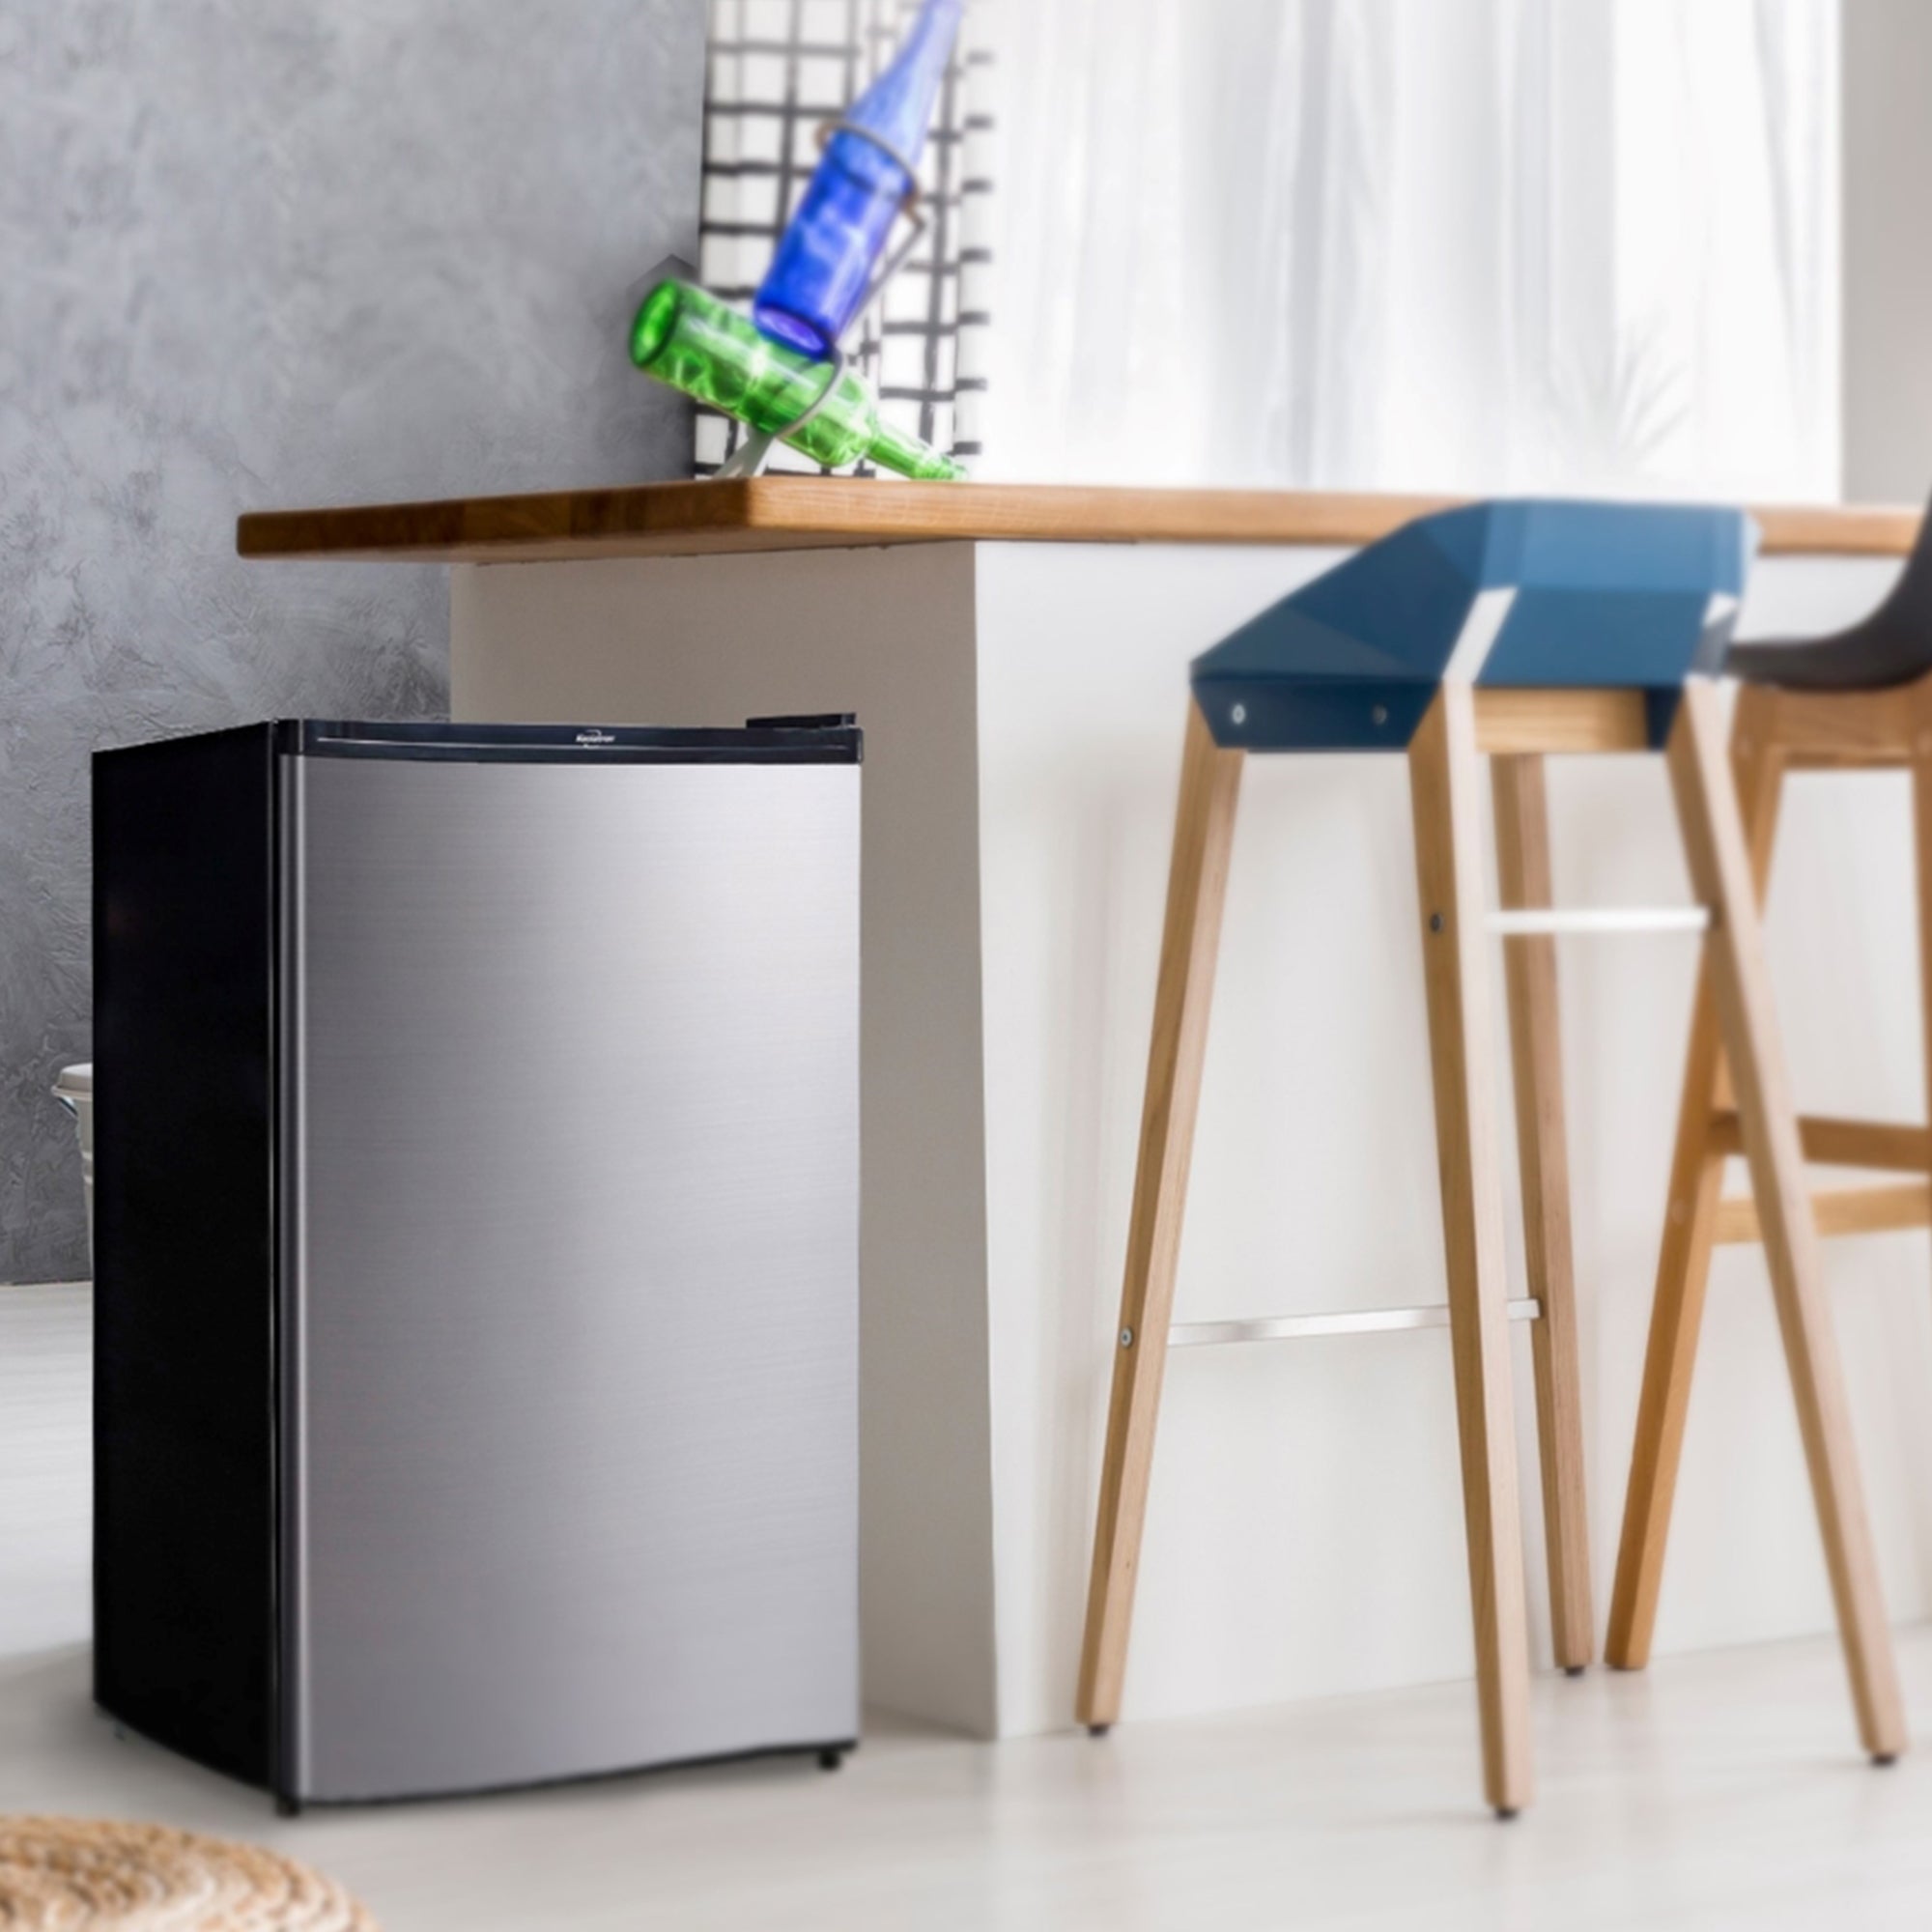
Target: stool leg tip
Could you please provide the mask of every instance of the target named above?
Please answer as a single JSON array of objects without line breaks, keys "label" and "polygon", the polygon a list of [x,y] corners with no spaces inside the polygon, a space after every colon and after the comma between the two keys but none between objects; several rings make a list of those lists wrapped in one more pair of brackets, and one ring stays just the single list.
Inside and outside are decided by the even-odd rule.
[{"label": "stool leg tip", "polygon": [[1871,1761],[1876,1768],[1889,1768],[1897,1763],[1899,1754],[1895,1751],[1872,1752]]},{"label": "stool leg tip", "polygon": [[1512,1805],[1496,1805],[1494,1809],[1497,1820],[1501,1822],[1507,1822],[1514,1821],[1520,1814],[1520,1807]]},{"label": "stool leg tip", "polygon": [[1585,1675],[1586,1666],[1578,1664],[1564,1665],[1564,1674],[1569,1678],[1574,1679],[1580,1678]]},{"label": "stool leg tip", "polygon": [[1112,1725],[1108,1722],[1089,1723],[1087,1730],[1089,1737],[1096,1739],[1102,1739],[1109,1735]]}]

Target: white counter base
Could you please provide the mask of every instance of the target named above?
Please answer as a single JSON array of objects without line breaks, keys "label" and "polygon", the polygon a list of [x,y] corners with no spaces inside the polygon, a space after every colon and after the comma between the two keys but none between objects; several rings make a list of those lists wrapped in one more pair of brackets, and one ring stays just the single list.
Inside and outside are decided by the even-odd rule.
[{"label": "white counter base", "polygon": [[[867,732],[863,1595],[868,1700],[989,1736],[1069,1724],[1190,657],[1337,555],[1321,550],[942,543],[848,551],[454,567],[451,703],[458,719],[735,724],[755,713],[854,709]],[[1253,759],[1245,781],[1176,1317],[1184,1323],[1440,1300],[1443,1285],[1405,765],[1399,757]],[[1468,1675],[1471,1666],[1447,1340],[1424,1330],[1183,1352],[1168,1377],[1124,1714],[1128,1720]],[[1687,933],[1563,941],[1564,1019],[1597,1599],[1607,1602],[1697,946]],[[1804,777],[1791,783],[1770,922],[1775,969],[1801,1102],[1807,1112],[1923,1119],[1909,813],[1903,778]],[[1767,1285],[1754,1248],[1719,1254],[1659,1631],[1659,1652],[1830,1630],[1831,1607]],[[1889,1601],[1901,1618],[1932,1606],[1932,1269],[1922,1233],[1833,1240],[1827,1248]],[[1579,905],[1677,905],[1689,898],[1661,759],[1557,761],[1550,776],[1559,900]],[[1889,560],[1775,558],[1760,565],[1745,631],[1822,629],[1867,607],[1897,569]],[[1518,1330],[1524,1527],[1535,1625],[1548,1653],[1526,1341]]]}]

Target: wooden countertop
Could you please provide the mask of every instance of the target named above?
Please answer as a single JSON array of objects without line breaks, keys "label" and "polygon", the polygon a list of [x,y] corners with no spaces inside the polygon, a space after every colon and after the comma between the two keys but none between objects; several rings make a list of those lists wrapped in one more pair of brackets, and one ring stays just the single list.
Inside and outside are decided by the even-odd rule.
[{"label": "wooden countertop", "polygon": [[[1143,489],[894,482],[779,475],[727,481],[669,482],[543,494],[245,514],[238,521],[237,547],[242,557],[506,561],[871,546],[915,542],[989,540],[1052,542],[1354,546],[1375,540],[1416,516],[1451,504],[1455,498],[1316,492]],[[1919,513],[1909,508],[1811,506],[1755,508],[1767,554],[1905,554],[1916,536]]]}]

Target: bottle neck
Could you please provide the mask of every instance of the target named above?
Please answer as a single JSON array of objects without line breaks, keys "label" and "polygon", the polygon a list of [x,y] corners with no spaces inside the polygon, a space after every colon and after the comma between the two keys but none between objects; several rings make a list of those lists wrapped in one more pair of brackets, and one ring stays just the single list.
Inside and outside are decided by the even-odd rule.
[{"label": "bottle neck", "polygon": [[872,433],[867,442],[867,457],[877,466],[913,478],[924,480],[959,480],[965,471],[954,461],[917,437],[904,432],[879,418],[875,409]]},{"label": "bottle neck", "polygon": [[942,71],[956,37],[963,11],[963,0],[925,0],[918,17],[906,34],[895,56],[892,67],[903,71],[931,62]]},{"label": "bottle neck", "polygon": [[960,25],[962,0],[927,0],[886,70],[846,112],[846,122],[877,130],[903,162],[917,169],[938,90]]}]

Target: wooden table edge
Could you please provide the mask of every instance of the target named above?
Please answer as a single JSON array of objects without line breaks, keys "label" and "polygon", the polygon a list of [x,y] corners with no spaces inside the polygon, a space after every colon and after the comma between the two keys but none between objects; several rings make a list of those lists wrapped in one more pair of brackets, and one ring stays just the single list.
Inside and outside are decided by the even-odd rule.
[{"label": "wooden table edge", "polygon": [[[1369,493],[1142,489],[985,484],[924,484],[806,476],[653,483],[496,497],[252,512],[237,520],[237,552],[245,558],[422,561],[563,559],[573,556],[675,554],[809,547],[851,547],[946,541],[1114,543],[1353,548],[1376,540],[1414,518],[1463,498]],[[1764,554],[1904,556],[1920,523],[1918,511],[1902,507],[1816,505],[1755,507]]]}]

